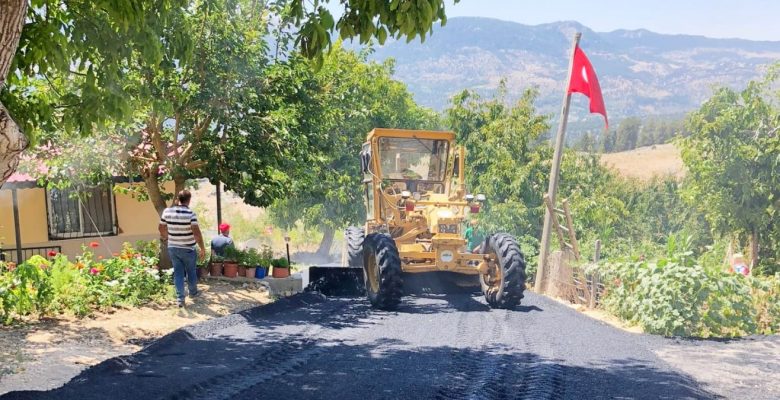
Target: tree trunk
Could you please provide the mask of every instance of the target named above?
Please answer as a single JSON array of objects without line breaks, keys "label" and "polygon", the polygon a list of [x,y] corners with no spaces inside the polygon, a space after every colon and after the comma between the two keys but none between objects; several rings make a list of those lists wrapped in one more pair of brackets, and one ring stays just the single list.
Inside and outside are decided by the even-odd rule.
[{"label": "tree trunk", "polygon": [[749,243],[750,241],[750,258],[751,262],[750,269],[752,271],[757,267],[759,260],[759,233],[757,229],[753,228],[751,232],[750,238]]},{"label": "tree trunk", "polygon": [[[159,177],[156,172],[160,169],[155,165],[153,165],[148,172],[143,174],[143,178],[149,197],[150,202],[153,204],[158,214],[161,215],[167,206],[162,194],[160,187]],[[159,258],[159,269],[168,269],[172,267],[172,264],[167,250],[166,243],[161,243]]]},{"label": "tree trunk", "polygon": [[[10,69],[19,41],[28,5],[27,0],[2,0],[0,4],[0,88],[5,87],[5,81]],[[16,123],[11,117],[6,108],[0,102],[0,187],[17,169],[20,154],[28,146],[28,141]]]},{"label": "tree trunk", "polygon": [[172,205],[177,203],[178,199],[177,198],[178,193],[185,189],[186,180],[187,179],[181,176],[174,176],[174,197],[172,201]]},{"label": "tree trunk", "polygon": [[167,206],[160,188],[160,184],[158,175],[151,171],[159,169],[155,166],[153,166],[148,173],[143,174],[143,178],[150,200],[154,206],[158,214],[160,216]]},{"label": "tree trunk", "polygon": [[318,249],[316,253],[317,255],[322,256],[329,257],[330,249],[332,245],[334,237],[334,229],[330,227],[325,227],[323,233],[323,237],[321,241]]}]

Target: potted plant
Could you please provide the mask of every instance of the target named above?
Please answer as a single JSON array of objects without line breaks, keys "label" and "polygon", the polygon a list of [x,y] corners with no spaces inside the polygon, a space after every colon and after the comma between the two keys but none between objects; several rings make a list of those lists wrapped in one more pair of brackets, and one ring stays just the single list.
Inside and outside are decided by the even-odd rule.
[{"label": "potted plant", "polygon": [[248,259],[248,255],[247,251],[238,250],[237,263],[238,261],[238,270],[237,275],[240,277],[245,277],[246,275],[246,271],[248,264],[249,266]]},{"label": "potted plant", "polygon": [[214,277],[221,276],[223,271],[224,257],[214,254],[213,253],[209,263],[209,271],[210,275]]},{"label": "potted plant", "polygon": [[259,266],[256,271],[255,277],[261,279],[269,275],[269,269],[271,265],[271,261],[273,260],[273,252],[270,246],[264,243],[260,251],[260,255]]},{"label": "potted plant", "polygon": [[279,258],[273,259],[271,263],[273,268],[272,273],[273,278],[285,278],[290,276],[289,265],[288,261],[284,256]]},{"label": "potted plant", "polygon": [[260,253],[255,249],[250,247],[245,253],[245,257],[244,261],[246,265],[245,272],[245,277],[250,278],[254,278],[256,274],[256,268],[261,264]]},{"label": "potted plant", "polygon": [[202,260],[198,260],[196,272],[198,280],[202,279],[202,277],[206,275],[208,270],[210,267],[210,250],[207,250],[205,256]]},{"label": "potted plant", "polygon": [[223,276],[230,278],[235,278],[238,273],[238,261],[240,257],[240,251],[233,246],[234,245],[230,245],[225,248],[225,252],[223,268]]}]

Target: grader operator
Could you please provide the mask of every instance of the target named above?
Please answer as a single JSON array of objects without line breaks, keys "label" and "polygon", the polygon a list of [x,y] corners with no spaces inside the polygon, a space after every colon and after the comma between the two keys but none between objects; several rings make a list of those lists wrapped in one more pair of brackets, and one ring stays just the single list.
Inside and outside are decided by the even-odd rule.
[{"label": "grader operator", "polygon": [[369,134],[360,154],[366,212],[365,227],[350,227],[346,231],[348,266],[362,267],[367,297],[375,308],[390,309],[397,307],[402,298],[403,274],[428,273],[451,273],[473,277],[479,284],[487,302],[493,308],[511,308],[520,303],[525,287],[525,262],[514,237],[505,233],[489,234],[478,252],[470,252],[462,235],[463,223],[468,214],[478,213],[485,200],[485,196],[468,194],[465,187],[465,151],[455,146],[455,135],[451,132],[387,129],[374,129]]}]

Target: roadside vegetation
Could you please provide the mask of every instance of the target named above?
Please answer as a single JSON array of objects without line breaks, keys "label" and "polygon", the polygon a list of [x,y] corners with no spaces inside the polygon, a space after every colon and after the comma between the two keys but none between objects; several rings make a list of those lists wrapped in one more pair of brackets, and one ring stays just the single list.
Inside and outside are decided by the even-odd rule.
[{"label": "roadside vegetation", "polygon": [[36,255],[18,265],[0,262],[0,323],[8,325],[31,316],[44,317],[67,313],[77,316],[87,316],[98,310],[105,311],[115,307],[134,307],[151,302],[171,300],[173,293],[171,269],[162,271],[157,268],[159,249],[155,242],[139,242],[136,247],[126,243],[121,252],[110,258],[95,257],[91,250],[100,244],[93,241],[89,246],[85,246],[82,254],[70,260],[64,255],[52,251],[45,257]]},{"label": "roadside vegetation", "polygon": [[[780,96],[777,92],[777,66],[761,81],[749,82],[744,90],[719,89],[700,109],[691,113],[685,121],[685,132],[671,139],[680,148],[687,173],[684,179],[663,175],[647,181],[625,178],[600,164],[597,155],[567,149],[563,158],[559,198],[568,198],[584,259],[592,259],[595,240],[602,240],[602,262],[591,271],[602,275],[606,290],[602,304],[606,310],[650,333],[679,336],[726,337],[780,332],[780,256],[779,232],[780,188]],[[547,188],[552,148],[542,134],[549,129],[549,117],[538,115],[533,106],[534,92],[529,90],[515,105],[506,103],[503,92],[486,99],[468,90],[454,97],[446,115],[447,126],[455,131],[468,150],[470,173],[468,180],[470,190],[487,194],[488,204],[479,217],[489,231],[505,230],[519,237],[526,257],[530,277],[534,278],[543,213],[542,196]],[[745,253],[754,265],[749,277],[728,272],[729,254]],[[619,133],[629,129],[618,126]]]}]

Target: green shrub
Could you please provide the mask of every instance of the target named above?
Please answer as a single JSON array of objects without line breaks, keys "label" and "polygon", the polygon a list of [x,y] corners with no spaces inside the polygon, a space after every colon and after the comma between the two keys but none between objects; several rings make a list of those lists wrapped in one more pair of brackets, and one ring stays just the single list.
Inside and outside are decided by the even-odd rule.
[{"label": "green shrub", "polygon": [[40,256],[34,256],[26,262],[4,272],[0,276],[0,316],[5,324],[13,322],[15,316],[23,316],[36,313],[42,314],[50,310],[54,294],[51,283],[50,272],[51,262]]},{"label": "green shrub", "polygon": [[10,324],[21,317],[33,314],[43,315],[55,312],[69,312],[79,316],[88,315],[96,309],[105,309],[117,306],[135,306],[151,301],[171,296],[172,290],[170,275],[172,270],[160,273],[156,266],[158,261],[154,247],[150,246],[140,251],[125,243],[122,252],[109,259],[96,261],[93,254],[85,247],[75,263],[68,260],[66,256],[59,254],[48,260],[40,256],[35,256],[15,268],[3,268],[0,272],[0,317],[4,324]]},{"label": "green shrub", "polygon": [[682,249],[676,247],[674,239],[670,239],[667,255],[653,262],[637,259],[620,262],[607,263],[599,268],[607,288],[602,305],[609,311],[623,319],[641,326],[646,332],[668,336],[709,337],[732,337],[758,333],[768,334],[778,332],[780,327],[780,277],[747,277],[726,272],[718,265],[707,267],[696,261],[686,243]]},{"label": "green shrub", "polygon": [[751,278],[753,305],[756,311],[756,315],[757,333],[764,334],[773,334],[780,333],[780,273],[770,277],[765,277]]}]

